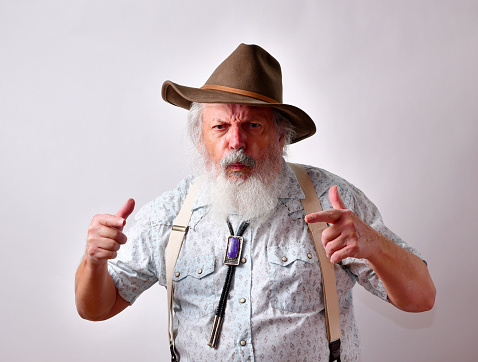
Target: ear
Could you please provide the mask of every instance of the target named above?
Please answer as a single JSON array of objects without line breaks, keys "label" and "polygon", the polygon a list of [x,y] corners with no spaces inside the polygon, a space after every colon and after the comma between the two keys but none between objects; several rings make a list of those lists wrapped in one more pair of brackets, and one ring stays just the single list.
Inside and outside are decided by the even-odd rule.
[{"label": "ear", "polygon": [[285,134],[283,132],[279,132],[279,144],[281,149],[283,149],[285,145]]}]

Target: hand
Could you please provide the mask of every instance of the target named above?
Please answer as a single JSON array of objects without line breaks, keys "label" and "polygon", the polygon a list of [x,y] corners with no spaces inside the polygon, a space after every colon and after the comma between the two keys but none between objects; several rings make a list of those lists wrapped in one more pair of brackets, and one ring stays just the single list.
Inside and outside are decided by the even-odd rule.
[{"label": "hand", "polygon": [[135,202],[133,199],[129,199],[115,215],[103,214],[105,215],[95,215],[88,229],[87,246],[86,253],[90,261],[99,265],[106,263],[108,259],[115,259],[120,246],[126,243],[127,239],[126,235],[122,231],[127,218],[133,211],[135,206]]},{"label": "hand", "polygon": [[305,220],[307,223],[326,222],[332,225],[322,232],[322,241],[327,256],[333,263],[337,263],[348,257],[369,259],[373,252],[375,243],[384,237],[361,220],[352,211],[347,209],[341,199],[336,186],[332,186],[329,191],[329,199],[334,209],[332,209],[306,215]]}]

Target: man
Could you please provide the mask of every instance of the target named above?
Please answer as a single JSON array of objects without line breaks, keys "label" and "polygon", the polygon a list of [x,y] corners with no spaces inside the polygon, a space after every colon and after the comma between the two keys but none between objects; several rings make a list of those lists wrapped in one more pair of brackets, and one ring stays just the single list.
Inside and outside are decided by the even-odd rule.
[{"label": "man", "polygon": [[[305,198],[295,176],[282,157],[286,145],[315,134],[315,125],[308,115],[296,107],[282,103],[282,86],[280,64],[259,46],[241,44],[216,70],[201,89],[190,88],[167,81],[163,86],[163,99],[175,105],[189,109],[189,132],[198,152],[197,164],[202,183],[193,204],[189,227],[174,269],[174,331],[176,348],[182,360],[295,360],[328,361],[329,355],[320,268],[307,223],[326,222],[331,225],[321,235],[326,254],[334,265],[340,313],[341,339],[341,357],[343,361],[357,360],[359,353],[358,334],[354,319],[351,290],[356,281],[369,291],[405,311],[418,312],[431,309],[434,303],[435,289],[425,264],[418,253],[385,227],[378,211],[362,192],[346,181],[321,169],[305,166],[325,211],[305,215],[300,199]],[[90,320],[108,319],[125,309],[145,290],[155,283],[166,285],[165,251],[174,221],[196,177],[189,177],[172,190],[155,199],[140,210],[126,236],[122,231],[127,218],[135,208],[132,198],[114,215],[96,215],[89,228],[87,250],[76,276],[76,301],[79,315]],[[216,309],[221,302],[226,311],[217,346],[211,347],[210,335]],[[233,274],[223,262],[231,252],[231,238],[239,240],[239,232],[243,240],[237,257],[240,261]],[[230,281],[230,290],[224,287],[226,278]]]}]

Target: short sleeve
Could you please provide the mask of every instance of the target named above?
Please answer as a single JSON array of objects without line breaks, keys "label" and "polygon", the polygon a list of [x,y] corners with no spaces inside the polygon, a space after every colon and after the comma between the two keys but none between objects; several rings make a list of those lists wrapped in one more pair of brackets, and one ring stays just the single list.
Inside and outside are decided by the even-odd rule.
[{"label": "short sleeve", "polygon": [[[364,193],[351,184],[350,187],[350,204],[346,206],[353,211],[360,219],[369,225],[375,230],[399,246],[423,259],[419,252],[414,248],[410,246],[388,228],[384,223],[381,214],[375,205],[366,197]],[[355,277],[357,282],[370,292],[384,300],[388,301],[387,293],[383,284],[366,260],[353,258],[347,258],[342,261],[342,266],[348,270]]]}]

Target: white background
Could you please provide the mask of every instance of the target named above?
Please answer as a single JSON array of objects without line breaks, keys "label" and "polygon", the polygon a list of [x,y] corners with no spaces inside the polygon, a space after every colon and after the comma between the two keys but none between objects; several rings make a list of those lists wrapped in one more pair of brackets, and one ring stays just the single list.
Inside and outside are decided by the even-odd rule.
[{"label": "white background", "polygon": [[250,1],[68,0],[0,0],[0,159],[1,163],[0,344],[1,361],[168,361],[165,290],[157,286],[150,289],[131,308],[110,321],[95,323],[79,319],[74,304],[74,274],[84,251],[87,227],[94,213],[114,213],[131,196],[141,205],[175,185],[188,172],[189,145],[185,132],[185,111],[160,100],[161,83],[167,79],[189,86],[201,87],[216,66],[242,42],[260,44],[281,62],[286,102],[302,108],[317,122],[317,135],[290,147],[290,160],[316,165],[337,173],[358,186],[378,205],[388,226],[424,254],[438,290],[435,310],[418,315],[404,313],[356,288],[356,312],[362,336],[362,361],[475,361],[478,355],[476,299],[477,206],[478,65],[478,2],[470,0],[398,1]]}]

